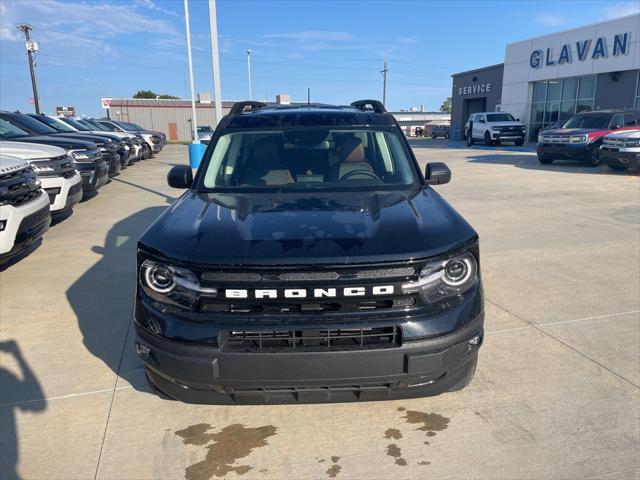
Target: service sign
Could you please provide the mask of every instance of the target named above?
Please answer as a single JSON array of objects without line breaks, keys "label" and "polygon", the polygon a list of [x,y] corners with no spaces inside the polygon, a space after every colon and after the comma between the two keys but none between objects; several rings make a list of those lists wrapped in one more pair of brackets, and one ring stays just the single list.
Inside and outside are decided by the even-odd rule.
[{"label": "service sign", "polygon": [[532,52],[530,56],[530,67],[535,69],[573,63],[577,61],[582,62],[589,60],[593,61],[604,58],[615,57],[629,54],[631,43],[631,33],[615,34],[612,38],[603,37],[599,37],[595,39],[587,39],[561,45],[559,49],[553,47],[549,47],[545,49],[537,49]]},{"label": "service sign", "polygon": [[475,84],[467,86],[458,87],[458,96],[482,94],[490,93],[492,89],[492,83],[478,83],[480,84]]},{"label": "service sign", "polygon": [[110,108],[111,98],[101,98],[101,104],[102,108],[107,109],[109,109]]}]

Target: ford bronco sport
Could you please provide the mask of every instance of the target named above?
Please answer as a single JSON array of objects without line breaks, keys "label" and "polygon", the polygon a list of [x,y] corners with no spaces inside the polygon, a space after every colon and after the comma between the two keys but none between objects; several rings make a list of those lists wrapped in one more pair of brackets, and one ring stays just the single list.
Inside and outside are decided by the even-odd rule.
[{"label": "ford bronco sport", "polygon": [[438,394],[463,388],[473,376],[483,335],[484,308],[477,233],[431,186],[449,182],[451,173],[443,163],[428,163],[424,175],[396,120],[378,101],[366,100],[347,105],[269,106],[259,102],[237,102],[217,128],[194,179],[188,165],[172,167],[168,175],[168,185],[187,191],[151,225],[138,242],[137,288],[134,313],[135,347],[153,387],[171,397],[193,403],[284,403],[395,399]]}]

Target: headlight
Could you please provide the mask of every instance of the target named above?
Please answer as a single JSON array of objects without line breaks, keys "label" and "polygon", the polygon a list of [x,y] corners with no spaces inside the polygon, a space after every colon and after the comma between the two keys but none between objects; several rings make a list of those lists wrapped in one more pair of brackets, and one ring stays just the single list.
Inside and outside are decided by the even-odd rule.
[{"label": "headlight", "polygon": [[576,135],[570,137],[570,142],[573,143],[586,143],[588,140],[588,135]]},{"label": "headlight", "polygon": [[75,151],[71,152],[72,156],[74,160],[87,160],[90,158],[89,151],[83,150],[79,151]]},{"label": "headlight", "polygon": [[148,259],[141,264],[139,275],[139,280],[142,287],[147,294],[155,300],[160,302],[174,305],[188,309],[193,309],[196,305],[201,295],[206,295],[212,297],[217,296],[217,289],[204,288],[200,287],[199,281],[196,275],[187,269]]},{"label": "headlight", "polygon": [[39,164],[35,162],[31,164],[35,172],[51,172],[55,171],[55,167],[51,165],[42,164],[38,165]]},{"label": "headlight", "polygon": [[478,263],[471,251],[442,260],[435,261],[424,267],[417,281],[404,284],[402,288],[404,293],[420,293],[427,303],[433,303],[461,295],[471,288],[478,275]]}]

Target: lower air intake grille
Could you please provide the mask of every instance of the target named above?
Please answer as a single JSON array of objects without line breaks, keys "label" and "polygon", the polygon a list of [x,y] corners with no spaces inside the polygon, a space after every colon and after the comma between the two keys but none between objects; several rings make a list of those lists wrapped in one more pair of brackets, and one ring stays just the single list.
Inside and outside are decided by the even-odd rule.
[{"label": "lower air intake grille", "polygon": [[391,327],[352,329],[287,330],[283,331],[229,331],[221,332],[219,341],[222,349],[238,351],[324,351],[347,350],[363,350],[383,348],[392,348],[401,346],[401,331],[399,326]]}]

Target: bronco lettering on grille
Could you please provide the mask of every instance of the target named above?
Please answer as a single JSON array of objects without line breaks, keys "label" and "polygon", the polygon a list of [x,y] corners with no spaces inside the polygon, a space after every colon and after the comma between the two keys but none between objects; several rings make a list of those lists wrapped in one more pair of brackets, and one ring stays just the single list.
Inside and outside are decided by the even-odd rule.
[{"label": "bronco lettering on grille", "polygon": [[287,298],[291,299],[298,298],[335,298],[339,296],[346,297],[357,297],[372,296],[393,295],[395,292],[395,285],[384,285],[380,286],[367,286],[338,288],[297,288],[275,289],[225,289],[225,297],[236,299],[270,299]]}]

